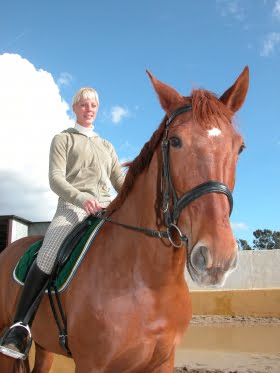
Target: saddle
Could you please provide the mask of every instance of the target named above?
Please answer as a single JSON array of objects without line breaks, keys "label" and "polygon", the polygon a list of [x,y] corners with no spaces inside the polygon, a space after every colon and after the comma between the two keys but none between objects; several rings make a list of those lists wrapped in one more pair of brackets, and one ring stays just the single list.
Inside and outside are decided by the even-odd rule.
[{"label": "saddle", "polygon": [[53,271],[52,272],[51,279],[55,279],[63,267],[69,259],[75,248],[81,240],[83,238],[87,237],[86,233],[90,230],[90,234],[93,230],[89,228],[94,228],[100,220],[94,216],[90,216],[85,220],[78,224],[63,241],[60,248],[55,262]]},{"label": "saddle", "polygon": [[[75,273],[87,251],[91,243],[97,234],[104,222],[100,214],[97,216],[90,216],[85,220],[77,225],[66,238],[65,238],[60,247],[58,253],[50,279],[50,283],[57,288],[59,292],[64,291],[73,278]],[[39,240],[31,245],[20,259],[15,267],[13,275],[16,282],[23,285],[29,269],[36,257],[41,246],[42,246],[43,240]]]}]

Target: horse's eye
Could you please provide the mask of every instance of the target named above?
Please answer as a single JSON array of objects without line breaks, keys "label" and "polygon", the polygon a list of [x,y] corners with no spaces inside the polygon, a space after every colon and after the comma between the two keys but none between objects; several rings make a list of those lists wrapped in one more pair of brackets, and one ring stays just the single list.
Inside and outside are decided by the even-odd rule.
[{"label": "horse's eye", "polygon": [[177,137],[172,137],[168,140],[170,141],[170,145],[175,148],[179,148],[183,145],[182,144],[181,140]]},{"label": "horse's eye", "polygon": [[238,154],[241,154],[242,152],[246,147],[244,143],[243,143],[240,148]]}]

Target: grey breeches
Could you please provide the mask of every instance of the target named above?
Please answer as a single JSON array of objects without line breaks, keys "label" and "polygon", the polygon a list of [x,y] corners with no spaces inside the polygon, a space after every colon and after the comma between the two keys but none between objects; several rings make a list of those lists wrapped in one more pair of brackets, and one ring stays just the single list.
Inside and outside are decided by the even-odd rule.
[{"label": "grey breeches", "polygon": [[78,223],[83,221],[87,216],[86,212],[83,209],[73,205],[59,198],[57,209],[53,219],[46,233],[42,246],[39,251],[37,258],[37,264],[40,269],[45,273],[50,274],[53,268],[56,257],[61,244],[66,236],[67,236]]}]

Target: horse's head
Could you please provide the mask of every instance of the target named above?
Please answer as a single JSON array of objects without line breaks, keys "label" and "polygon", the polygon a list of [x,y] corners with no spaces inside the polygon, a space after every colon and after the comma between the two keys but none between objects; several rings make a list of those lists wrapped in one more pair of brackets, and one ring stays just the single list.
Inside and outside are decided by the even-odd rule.
[{"label": "horse's head", "polygon": [[219,98],[206,90],[194,90],[190,97],[181,96],[177,91],[156,79],[148,72],[161,104],[167,116],[165,137],[166,151],[163,155],[163,174],[167,172],[167,176],[163,182],[163,192],[170,191],[164,195],[163,200],[165,213],[170,214],[164,218],[168,222],[175,222],[179,228],[188,238],[188,251],[187,262],[188,270],[193,280],[201,285],[222,285],[228,275],[237,266],[237,246],[229,220],[232,204],[231,193],[234,187],[236,166],[239,155],[244,147],[242,136],[237,132],[232,122],[233,116],[241,107],[247,94],[249,79],[249,71],[247,66],[233,85]]}]

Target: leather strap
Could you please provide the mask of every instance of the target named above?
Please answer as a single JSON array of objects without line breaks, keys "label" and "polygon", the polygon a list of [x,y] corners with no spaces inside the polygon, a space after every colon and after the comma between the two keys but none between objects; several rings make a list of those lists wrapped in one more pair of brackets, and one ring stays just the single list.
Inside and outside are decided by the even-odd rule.
[{"label": "leather strap", "polygon": [[185,112],[190,112],[192,109],[192,105],[187,105],[182,107],[181,107],[177,109],[170,115],[169,119],[167,119],[166,124],[166,125],[167,130],[173,120],[175,119],[175,117]]},{"label": "leather strap", "polygon": [[173,218],[176,222],[179,216],[179,215],[183,208],[184,208],[196,199],[206,194],[211,193],[220,193],[226,195],[228,199],[230,207],[230,216],[233,208],[233,201],[232,194],[228,187],[224,183],[217,181],[208,181],[197,186],[188,192],[183,195],[176,203],[173,213]]}]

